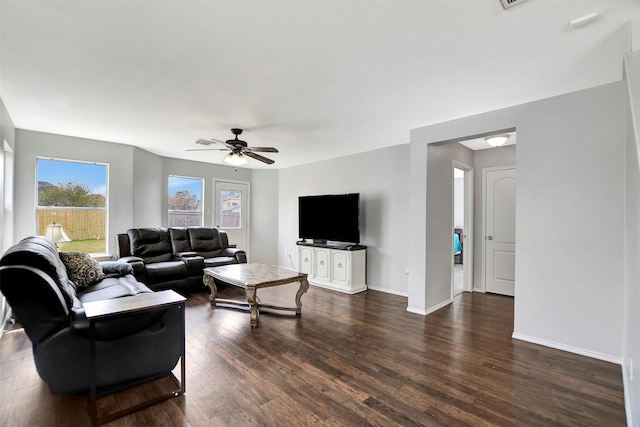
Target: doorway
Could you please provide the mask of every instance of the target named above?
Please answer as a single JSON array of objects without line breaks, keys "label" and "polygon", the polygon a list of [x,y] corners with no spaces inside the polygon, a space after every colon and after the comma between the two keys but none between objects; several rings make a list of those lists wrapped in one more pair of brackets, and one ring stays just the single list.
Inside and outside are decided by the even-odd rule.
[{"label": "doorway", "polygon": [[473,250],[473,188],[473,167],[457,161],[453,161],[453,216],[452,221],[453,237],[452,242],[453,246],[452,257],[452,298],[464,292],[472,292]]},{"label": "doorway", "polygon": [[227,233],[230,246],[245,250],[249,255],[249,184],[241,182],[216,181],[214,187],[215,213],[213,218],[215,226]]}]

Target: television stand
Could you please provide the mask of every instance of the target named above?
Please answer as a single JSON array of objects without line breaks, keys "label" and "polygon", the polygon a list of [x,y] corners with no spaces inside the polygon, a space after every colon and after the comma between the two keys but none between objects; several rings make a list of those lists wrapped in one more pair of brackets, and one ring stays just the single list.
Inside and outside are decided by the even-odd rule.
[{"label": "television stand", "polygon": [[299,246],[317,247],[330,249],[345,250],[349,251],[362,250],[367,248],[367,246],[356,244],[345,243],[337,242],[320,241],[316,240],[310,241],[300,240],[295,243]]},{"label": "television stand", "polygon": [[312,285],[349,294],[355,294],[366,290],[367,286],[365,281],[366,269],[366,246],[343,243],[318,243],[314,242],[298,241],[298,269],[300,273],[306,273],[308,277],[308,282]]}]

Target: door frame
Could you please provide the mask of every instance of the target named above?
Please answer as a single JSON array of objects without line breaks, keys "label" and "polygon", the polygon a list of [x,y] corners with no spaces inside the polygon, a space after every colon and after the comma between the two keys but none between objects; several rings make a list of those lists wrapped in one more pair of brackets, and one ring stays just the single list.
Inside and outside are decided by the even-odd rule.
[{"label": "door frame", "polygon": [[[451,194],[454,196],[455,192],[454,185],[455,187],[454,169],[457,168],[464,171],[464,219],[463,242],[464,246],[463,257],[463,274],[464,278],[463,291],[469,292],[473,292],[473,282],[474,238],[474,167],[459,161],[453,159],[452,166]],[[451,239],[451,298],[454,298],[454,266],[453,239]],[[451,232],[453,233],[455,226],[454,220],[455,210],[455,197],[452,198]]]},{"label": "door frame", "polygon": [[[486,239],[487,235],[486,226],[487,220],[486,216],[487,208],[487,187],[486,189],[487,181],[487,172],[513,169],[517,171],[516,164],[512,165],[506,165],[494,167],[482,168],[482,234],[481,257],[481,292],[486,293],[486,260],[487,256],[486,249]],[[517,193],[517,179],[516,181],[516,195]]]},{"label": "door frame", "polygon": [[250,182],[238,180],[229,179],[213,178],[213,200],[212,225],[216,227],[216,220],[219,208],[219,198],[217,192],[217,183],[226,183],[247,185],[246,204],[245,222],[246,234],[246,249],[247,259],[249,262],[251,242],[251,225],[250,216],[251,209],[250,198],[251,200],[250,193],[251,189]]}]

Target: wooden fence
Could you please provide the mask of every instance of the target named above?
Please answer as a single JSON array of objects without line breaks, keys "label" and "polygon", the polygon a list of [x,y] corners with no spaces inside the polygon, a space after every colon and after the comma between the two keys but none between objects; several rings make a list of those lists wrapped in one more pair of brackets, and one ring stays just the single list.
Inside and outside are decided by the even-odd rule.
[{"label": "wooden fence", "polygon": [[198,226],[202,225],[202,212],[194,212],[176,211],[170,210],[168,217],[168,227],[179,227]]},{"label": "wooden fence", "polygon": [[106,228],[106,210],[92,209],[40,209],[38,212],[38,235],[46,235],[46,227],[53,223],[61,224],[66,235],[72,240],[103,239]]}]

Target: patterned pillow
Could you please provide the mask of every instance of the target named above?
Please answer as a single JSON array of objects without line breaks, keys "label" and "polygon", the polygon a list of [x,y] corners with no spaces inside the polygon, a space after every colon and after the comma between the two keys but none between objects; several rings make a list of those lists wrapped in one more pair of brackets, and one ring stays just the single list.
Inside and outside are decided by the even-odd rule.
[{"label": "patterned pillow", "polygon": [[61,259],[67,270],[68,275],[78,288],[86,287],[98,281],[103,279],[105,275],[100,264],[89,255],[88,253],[80,251],[71,251],[69,252],[60,252],[59,254]]}]

